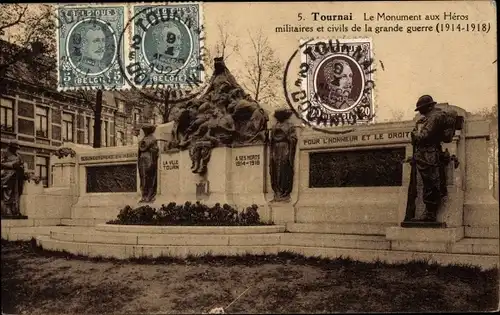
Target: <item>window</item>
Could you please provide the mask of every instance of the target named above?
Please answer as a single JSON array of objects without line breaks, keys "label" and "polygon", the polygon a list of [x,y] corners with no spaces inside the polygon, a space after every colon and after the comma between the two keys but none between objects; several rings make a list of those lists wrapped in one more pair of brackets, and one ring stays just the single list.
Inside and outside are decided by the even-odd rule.
[{"label": "window", "polygon": [[91,118],[89,117],[85,117],[84,135],[85,138],[84,141],[85,144],[90,144],[91,142]]},{"label": "window", "polygon": [[124,133],[122,131],[118,131],[116,134],[116,145],[119,146],[123,146],[124,144]]},{"label": "window", "polygon": [[122,100],[117,99],[116,104],[117,102],[117,107],[118,111],[123,113],[124,111],[125,113],[125,102]]},{"label": "window", "polygon": [[133,120],[133,121],[135,124],[139,124],[140,120],[140,110],[136,109],[135,111],[134,109]]},{"label": "window", "polygon": [[101,140],[102,142],[102,146],[107,147],[108,145],[108,139],[109,125],[108,121],[103,121],[103,128]]},{"label": "window", "polygon": [[14,127],[13,123],[14,119],[14,110],[13,112],[14,105],[14,101],[9,99],[1,98],[1,106],[0,119],[1,131],[15,132],[14,131]]},{"label": "window", "polygon": [[48,138],[48,108],[37,106],[36,109],[36,122],[35,120],[36,126],[36,136],[41,137]]},{"label": "window", "polygon": [[72,114],[67,113],[63,113],[62,130],[63,137],[63,141],[73,142],[73,129],[74,119]]},{"label": "window", "polygon": [[36,159],[36,165],[35,172],[36,176],[40,177],[42,184],[43,182],[44,187],[48,187],[48,165],[49,159],[46,157],[41,156],[37,156]]}]

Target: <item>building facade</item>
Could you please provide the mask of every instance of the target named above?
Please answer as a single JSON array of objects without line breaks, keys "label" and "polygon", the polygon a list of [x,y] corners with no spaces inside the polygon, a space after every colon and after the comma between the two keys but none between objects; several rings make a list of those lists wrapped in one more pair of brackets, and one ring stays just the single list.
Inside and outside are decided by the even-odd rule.
[{"label": "building facade", "polygon": [[[96,91],[77,92],[61,92],[56,90],[54,84],[39,78],[39,74],[20,60],[2,75],[0,87],[0,119],[1,145],[2,151],[12,139],[17,140],[21,148],[19,152],[25,162],[27,169],[41,178],[45,186],[50,186],[51,171],[49,167],[50,154],[67,142],[93,146],[95,115],[92,103],[85,97]],[[101,147],[130,145],[138,142],[139,129],[144,120],[144,110],[141,105],[140,97],[130,97],[129,92],[105,91],[103,95],[101,118]],[[55,72],[44,77],[56,78]],[[7,44],[2,40],[2,45]]]}]

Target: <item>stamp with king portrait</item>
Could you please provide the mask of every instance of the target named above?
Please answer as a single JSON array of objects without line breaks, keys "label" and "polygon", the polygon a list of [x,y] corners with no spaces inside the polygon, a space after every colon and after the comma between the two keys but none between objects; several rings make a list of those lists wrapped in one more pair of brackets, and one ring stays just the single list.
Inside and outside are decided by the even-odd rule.
[{"label": "stamp with king portrait", "polygon": [[119,89],[125,87],[125,81],[120,69],[119,56],[124,56],[122,43],[119,43],[118,39],[124,28],[125,16],[125,10],[123,6],[94,6],[90,7],[59,7],[57,14],[59,25],[57,33],[58,45],[58,90],[69,90],[83,88],[96,88],[106,90]]},{"label": "stamp with king portrait", "polygon": [[200,35],[202,31],[202,6],[198,3],[177,3],[165,5],[135,5],[132,12],[133,16],[132,35],[127,68],[128,74],[134,77],[129,81],[137,87],[168,86],[184,86],[194,81],[198,82],[204,80],[204,73],[201,61],[203,39]]},{"label": "stamp with king portrait", "polygon": [[[372,43],[370,39],[330,39],[328,40],[309,40],[302,43],[299,49],[294,55],[300,57],[300,68],[298,72],[299,76],[295,82],[294,87],[301,90],[291,93],[291,99],[297,106],[290,104],[303,121],[312,126],[319,127],[328,127],[373,122],[374,115],[373,74],[373,60]],[[289,69],[284,72],[286,78]]]}]

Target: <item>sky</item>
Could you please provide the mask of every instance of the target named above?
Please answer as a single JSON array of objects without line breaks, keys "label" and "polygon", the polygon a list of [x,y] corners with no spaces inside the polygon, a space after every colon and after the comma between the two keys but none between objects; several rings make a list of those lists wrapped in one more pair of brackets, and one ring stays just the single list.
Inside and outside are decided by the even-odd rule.
[{"label": "sky", "polygon": [[[377,116],[381,119],[390,119],[395,112],[400,112],[406,120],[414,117],[414,109],[417,98],[424,94],[431,94],[436,101],[452,104],[473,112],[485,108],[490,108],[497,104],[497,66],[496,9],[491,1],[481,1],[377,2],[315,2],[301,3],[267,2],[203,3],[203,12],[206,40],[205,44],[210,50],[219,39],[218,24],[225,24],[231,36],[238,39],[240,49],[238,54],[232,54],[226,61],[226,65],[237,78],[242,71],[243,61],[252,56],[248,32],[255,33],[261,30],[267,37],[271,47],[279,59],[285,63],[296,49],[301,39],[372,38],[375,74],[375,108]],[[383,12],[387,15],[439,15],[441,23],[466,26],[484,22],[490,24],[490,32],[419,32],[408,34],[405,26],[435,26],[438,21],[364,21],[364,16],[376,15]],[[348,33],[316,32],[318,26],[336,26],[343,23],[336,21],[313,21],[312,12],[317,12],[324,15],[353,14],[353,20],[343,22],[349,29]],[[316,31],[307,33],[276,33],[275,28],[286,24],[297,26],[313,26]],[[403,26],[404,32],[383,32],[378,34],[363,31],[365,22],[372,26]],[[444,13],[467,16],[467,20],[443,20]],[[363,27],[361,32],[351,32],[353,24]],[[283,90],[279,81],[277,87],[278,95],[283,98]],[[294,69],[298,69],[298,63],[292,65]],[[282,107],[287,105],[281,99]],[[300,13],[303,20],[298,22]]]}]

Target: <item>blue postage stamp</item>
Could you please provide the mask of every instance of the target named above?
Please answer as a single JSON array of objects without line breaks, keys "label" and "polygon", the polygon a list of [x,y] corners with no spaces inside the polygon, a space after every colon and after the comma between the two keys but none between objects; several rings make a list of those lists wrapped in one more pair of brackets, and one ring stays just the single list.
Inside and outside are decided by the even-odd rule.
[{"label": "blue postage stamp", "polygon": [[59,7],[57,16],[58,22],[57,38],[58,42],[58,90],[68,90],[86,88],[97,88],[105,90],[119,89],[125,87],[125,81],[120,68],[120,60],[124,55],[124,45],[119,39],[124,30],[125,10],[123,6],[95,6],[91,7]]},{"label": "blue postage stamp", "polygon": [[177,3],[165,5],[137,5],[133,7],[133,13],[132,35],[130,48],[133,58],[129,62],[129,68],[140,69],[142,74],[141,79],[131,80],[135,86],[149,87],[155,85],[167,86],[171,85],[182,86],[194,81],[203,82],[202,52],[203,43],[202,32],[202,8],[200,3]]}]

